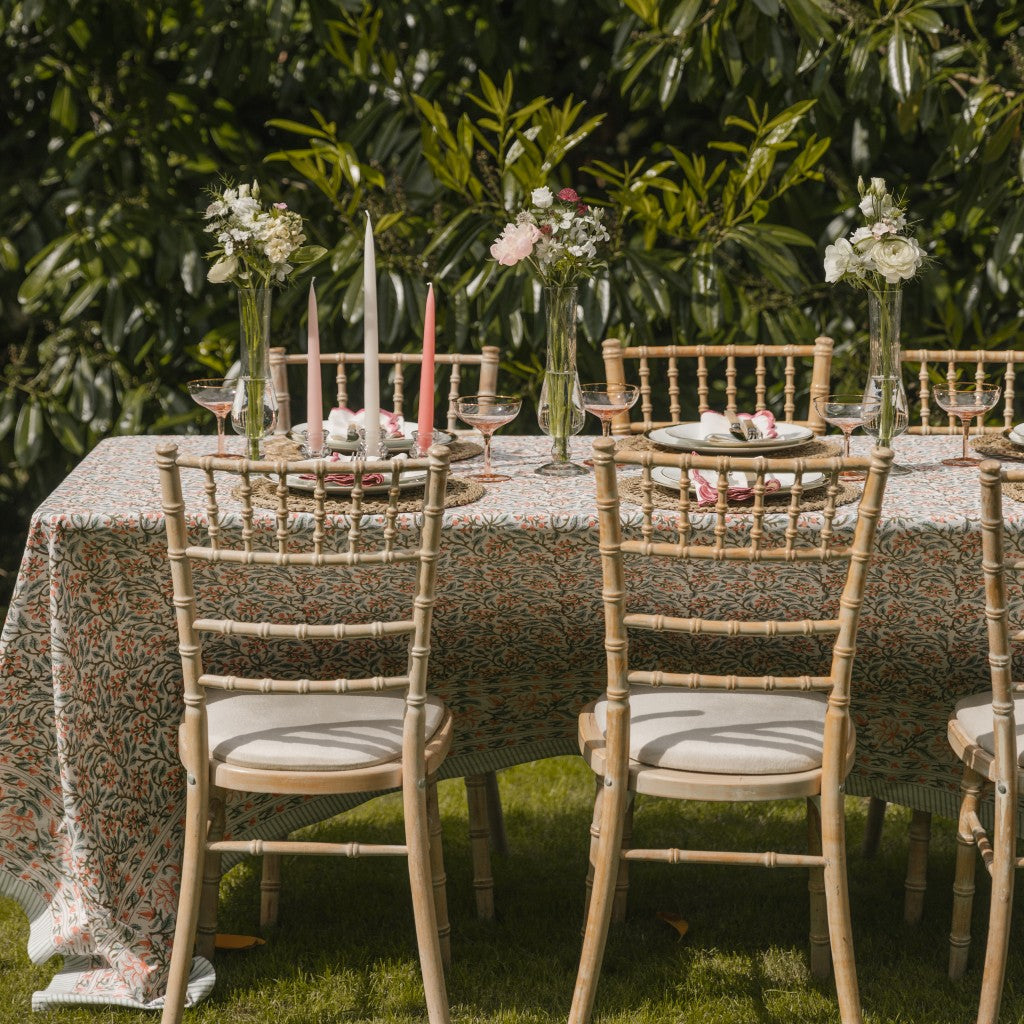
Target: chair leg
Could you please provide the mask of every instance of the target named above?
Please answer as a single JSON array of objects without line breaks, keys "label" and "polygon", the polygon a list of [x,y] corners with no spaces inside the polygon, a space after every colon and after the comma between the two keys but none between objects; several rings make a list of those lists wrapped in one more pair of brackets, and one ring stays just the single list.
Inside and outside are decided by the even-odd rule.
[{"label": "chair leg", "polygon": [[276,927],[278,921],[281,883],[281,854],[264,854],[262,860],[262,871],[260,887],[260,932]]},{"label": "chair leg", "polygon": [[592,897],[589,904],[582,951],[568,1024],[587,1024],[591,1015],[601,963],[603,958],[612,913],[622,845],[622,833],[629,795],[626,784],[612,785],[604,778],[603,793],[600,797],[600,829],[596,845]]},{"label": "chair leg", "polygon": [[[627,908],[629,883],[629,862],[620,858],[617,872],[615,894],[612,911],[612,922],[621,923],[625,921]],[[620,847],[629,848],[632,842],[633,820],[635,797],[632,792],[627,792],[624,815],[622,837]]]},{"label": "chair leg", "polygon": [[[810,969],[813,976],[820,979],[828,978],[831,972],[831,958],[829,942],[828,915],[825,895],[824,868],[813,867],[809,870],[808,887],[810,903],[809,937],[810,947]],[[820,855],[822,851],[820,807],[816,798],[807,798],[806,805],[808,836],[808,852],[813,855]]]},{"label": "chair leg", "polygon": [[[591,899],[600,829],[602,801],[604,786],[603,777],[597,777],[593,816],[590,828],[590,851],[588,869],[585,885],[584,923],[586,922]],[[612,910],[612,922],[621,923],[625,920],[628,898],[629,876],[629,866],[627,861],[620,859],[616,881],[616,887]],[[628,847],[632,840],[632,834],[634,803],[634,793],[627,792],[621,845]]]},{"label": "chair leg", "polygon": [[[202,892],[200,901],[196,940],[196,952],[212,962],[214,954],[221,869],[221,855],[213,852],[206,852],[204,862]],[[220,840],[223,836],[225,815],[225,790],[211,786],[209,798],[209,821],[206,838],[211,842]]]},{"label": "chair leg", "polygon": [[403,785],[403,801],[408,862],[415,925],[429,1024],[449,1024],[450,1017],[435,907],[435,892],[433,883],[426,787],[420,788],[414,780],[406,779]]},{"label": "chair leg", "polygon": [[475,775],[465,777],[467,797],[469,829],[473,866],[473,877],[478,919],[489,920],[494,918],[493,881],[490,853],[490,838],[485,775]]},{"label": "chair leg", "polygon": [[997,779],[995,787],[992,876],[989,922],[980,1000],[977,1020],[978,1024],[997,1024],[1005,976],[1010,934],[1010,922],[1012,909],[1016,866],[1016,799],[1010,806],[1010,796],[1006,784]]},{"label": "chair leg", "polygon": [[438,935],[443,965],[447,968],[451,966],[451,929],[448,915],[446,889],[446,875],[444,866],[441,823],[439,814],[436,779],[431,777],[426,793],[429,844],[433,894]]},{"label": "chair leg", "polygon": [[923,915],[924,897],[927,885],[927,870],[931,825],[931,813],[914,809],[908,835],[908,863],[905,884],[905,895],[904,918],[906,925],[919,925]]},{"label": "chair leg", "polygon": [[971,939],[970,931],[975,889],[976,850],[974,835],[969,824],[969,816],[977,811],[984,779],[980,774],[965,766],[961,783],[961,802],[957,835],[957,851],[953,892],[953,902],[948,973],[951,980],[959,980],[965,974]]},{"label": "chair leg", "polygon": [[842,791],[838,785],[824,785],[821,797],[822,845],[825,862],[823,874],[834,976],[842,1024],[862,1024],[862,1017],[853,944],[849,902],[845,841],[845,824]]},{"label": "chair leg", "polygon": [[490,771],[483,774],[486,796],[491,850],[502,857],[508,854],[508,844],[496,771]]},{"label": "chair leg", "polygon": [[200,880],[203,875],[204,857],[208,812],[208,789],[190,775],[187,782],[186,823],[178,908],[172,949],[169,975],[160,1024],[179,1024],[182,1018],[192,960],[200,903]]},{"label": "chair leg", "polygon": [[868,805],[864,834],[862,841],[861,854],[864,858],[869,859],[877,855],[879,849],[887,804],[885,800],[875,797],[870,797]]}]

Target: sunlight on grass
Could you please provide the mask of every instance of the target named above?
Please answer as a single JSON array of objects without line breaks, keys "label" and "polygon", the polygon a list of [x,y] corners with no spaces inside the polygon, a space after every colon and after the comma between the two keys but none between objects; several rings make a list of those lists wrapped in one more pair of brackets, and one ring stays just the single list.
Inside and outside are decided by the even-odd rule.
[{"label": "sunlight on grass", "polygon": [[[808,971],[806,874],[793,870],[638,864],[631,866],[628,921],[612,929],[596,1001],[595,1024],[815,1024],[839,1020],[832,984],[815,982]],[[579,954],[593,779],[579,758],[561,758],[504,771],[499,775],[510,845],[509,857],[494,857],[496,921],[480,922],[475,917],[464,785],[453,779],[439,786],[454,950],[448,984],[453,1020],[462,1024],[556,1024],[567,1017]],[[218,983],[212,997],[185,1016],[197,1024],[408,1024],[425,1020],[405,863],[374,858],[350,862],[286,857],[279,927],[262,948],[217,956]],[[891,807],[879,857],[865,862],[857,851],[864,820],[864,802],[848,801],[854,931],[866,1024],[960,1024],[971,1017],[978,991],[988,883],[980,879],[971,968],[965,983],[954,985],[944,976],[954,845],[952,822],[935,821],[924,923],[912,930],[901,923],[908,812]],[[636,836],[643,844],[799,850],[804,839],[803,802],[775,805],[685,805],[641,797],[636,812]],[[44,988],[59,962],[35,966],[26,959],[27,922],[16,904],[0,900],[0,1024],[25,1022],[32,990]],[[340,840],[385,841],[401,837],[400,799],[391,794],[305,831],[307,835]],[[221,930],[253,935],[258,925],[259,864],[251,859],[230,870],[221,887]],[[117,1024],[155,1020],[152,1014],[102,1008],[66,1008],[51,1015],[60,1022]],[[1002,1019],[1015,1021],[1024,1015],[1024,965],[1012,956]],[[657,916],[660,910],[680,914],[690,925],[684,938]],[[1021,942],[1021,925],[1015,924],[1011,942]]]}]

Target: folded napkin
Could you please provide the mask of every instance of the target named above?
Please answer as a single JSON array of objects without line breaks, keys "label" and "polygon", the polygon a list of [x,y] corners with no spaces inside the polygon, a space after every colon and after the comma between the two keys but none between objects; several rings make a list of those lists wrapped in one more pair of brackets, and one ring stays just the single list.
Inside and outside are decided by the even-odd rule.
[{"label": "folded napkin", "polygon": [[[354,437],[358,429],[365,427],[365,409],[354,412],[344,407],[334,407],[328,418],[330,435],[335,438],[348,439],[350,434]],[[380,409],[380,428],[384,437],[400,438],[405,436],[405,422],[403,418],[395,413]]]},{"label": "folded napkin", "polygon": [[[753,425],[758,428],[763,438],[778,438],[775,419],[771,411],[763,410],[754,414],[742,413],[737,413],[737,418],[741,420],[747,419],[752,421]],[[711,411],[705,411],[701,416],[702,437],[706,437],[712,434],[730,435],[730,420],[724,415]]]},{"label": "folded napkin", "polygon": [[[339,486],[352,486],[356,480],[354,474],[349,472],[335,472],[324,475],[324,483]],[[362,478],[362,485],[367,486],[374,486],[385,483],[385,476],[381,473],[365,473]],[[352,463],[352,458],[344,458],[336,452],[330,456],[330,461],[336,463]],[[299,479],[310,480],[316,480],[316,474],[299,474]]]},{"label": "folded napkin", "polygon": [[[331,473],[324,476],[325,484],[341,486],[352,486],[356,480],[353,473]],[[368,473],[363,475],[362,480],[363,486],[373,486],[385,483],[385,476],[380,473]],[[301,480],[316,480],[316,474],[299,474]]]},{"label": "folded napkin", "polygon": [[[689,469],[689,478],[696,492],[698,506],[714,505],[718,499],[718,490],[716,484],[707,479],[699,470]],[[727,489],[727,501],[741,501],[751,499],[754,495],[754,489],[745,473],[734,472],[729,474],[729,485]],[[774,476],[769,475],[765,476],[765,493],[771,493],[780,489],[781,485]]]}]

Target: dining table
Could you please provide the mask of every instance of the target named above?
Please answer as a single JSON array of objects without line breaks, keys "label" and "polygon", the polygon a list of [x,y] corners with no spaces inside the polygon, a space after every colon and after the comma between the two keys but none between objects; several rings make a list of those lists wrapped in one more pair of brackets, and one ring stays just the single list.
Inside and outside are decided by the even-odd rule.
[{"label": "dining table", "polygon": [[[155,1007],[162,995],[175,919],[183,828],[185,779],[176,751],[182,686],[155,452],[160,436],[120,436],[100,442],[35,510],[0,644],[0,891],[22,905],[30,921],[29,955],[36,963],[60,953],[64,965],[32,1002],[36,1010],[70,1002]],[[493,443],[494,466],[512,479],[486,485],[477,501],[445,508],[430,662],[430,687],[455,714],[455,738],[442,775],[456,778],[577,751],[577,715],[601,690],[606,670],[594,476],[550,477],[534,472],[548,458],[550,438],[499,433]],[[858,754],[846,790],[954,818],[958,807],[959,764],[946,742],[946,720],[957,698],[987,686],[978,471],[941,465],[960,443],[956,436],[906,437],[896,440],[897,461],[910,471],[889,478],[865,597],[852,687]],[[726,580],[724,564],[682,567],[675,563],[648,568],[631,583],[653,609],[723,618],[801,616],[836,602],[842,577],[819,563],[752,567]],[[220,611],[280,606],[321,613],[354,603],[371,613],[397,597],[378,582],[336,589],[328,575],[286,585],[268,568],[267,582],[238,593],[226,577],[207,596]],[[350,807],[343,799],[246,796],[228,804],[227,833],[236,838],[278,837]],[[726,638],[701,647],[690,637],[667,649],[637,645],[635,659],[679,657],[724,666],[748,657],[762,668],[776,653],[765,640],[740,653]],[[182,471],[186,507],[197,524],[205,515],[202,473]],[[856,500],[840,505],[833,526],[839,535],[853,534]],[[821,641],[803,638],[788,659],[828,658]],[[1005,511],[1014,545],[1019,546],[1024,506],[1008,499]],[[641,522],[641,505],[624,498],[620,512],[626,530]],[[210,452],[210,437],[177,437],[182,452]],[[480,470],[480,457],[451,464],[455,479]],[[221,498],[222,521],[229,526],[238,504],[228,493]],[[587,458],[592,438],[573,439],[574,458]],[[654,518],[670,530],[679,513],[659,508]],[[195,996],[209,990],[213,977],[196,976]],[[800,528],[820,526],[820,514],[805,512]],[[871,439],[854,437],[854,453],[868,453]],[[742,526],[744,512],[732,512],[729,521]]]}]

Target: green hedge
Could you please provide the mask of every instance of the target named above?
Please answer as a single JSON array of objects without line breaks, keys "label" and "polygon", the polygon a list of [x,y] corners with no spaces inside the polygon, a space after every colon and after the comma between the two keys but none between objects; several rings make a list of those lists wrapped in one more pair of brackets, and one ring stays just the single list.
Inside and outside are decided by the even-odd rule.
[{"label": "green hedge", "polygon": [[[209,429],[183,390],[189,377],[223,373],[236,357],[237,329],[233,295],[206,282],[200,211],[219,179],[252,180],[305,215],[311,239],[331,251],[316,272],[324,345],[361,345],[361,231],[366,209],[376,221],[385,345],[416,345],[427,279],[438,289],[439,345],[455,350],[498,344],[506,355],[504,385],[534,395],[543,354],[539,297],[531,281],[488,260],[488,245],[533,186],[566,183],[609,210],[614,235],[607,272],[583,290],[581,372],[598,378],[600,338],[786,341],[828,332],[839,341],[838,382],[858,383],[863,370],[866,326],[862,294],[823,284],[823,247],[853,223],[858,175],[881,175],[908,200],[918,236],[933,257],[924,276],[906,288],[904,336],[916,346],[997,347],[1016,343],[1024,288],[1018,255],[1023,229],[1020,133],[1023,17],[1014,4],[884,0],[839,4],[821,0],[630,0],[532,4],[309,0],[0,0],[5,103],[0,106],[0,317],[4,357],[0,386],[0,498],[7,527],[23,525],[33,505],[91,447],[109,434]],[[275,337],[290,348],[301,348],[303,289],[294,287],[274,299]],[[517,429],[534,429],[529,407]]]}]

